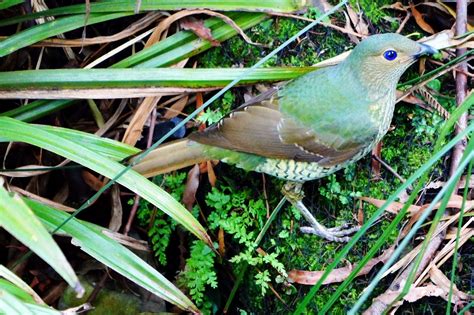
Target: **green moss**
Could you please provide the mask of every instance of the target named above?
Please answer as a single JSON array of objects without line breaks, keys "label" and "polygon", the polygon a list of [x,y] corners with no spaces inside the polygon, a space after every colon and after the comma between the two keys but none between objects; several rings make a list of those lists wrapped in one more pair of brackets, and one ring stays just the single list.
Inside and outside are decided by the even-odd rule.
[{"label": "green moss", "polygon": [[379,22],[383,17],[387,15],[381,7],[386,6],[393,4],[393,1],[389,0],[350,0],[349,2],[353,8],[357,10],[359,8],[370,21],[375,24]]},{"label": "green moss", "polygon": [[[88,312],[88,314],[99,315],[103,315],[114,314],[121,315],[136,314],[140,313],[141,306],[141,302],[139,298],[131,294],[123,293],[107,289],[108,288],[102,288],[99,292],[92,305],[94,308]],[[74,307],[86,303],[88,298],[92,292],[94,288],[90,283],[83,279],[81,281],[86,291],[84,295],[80,300],[75,297],[75,293],[69,286],[64,292],[58,305],[60,309],[64,309]]]}]

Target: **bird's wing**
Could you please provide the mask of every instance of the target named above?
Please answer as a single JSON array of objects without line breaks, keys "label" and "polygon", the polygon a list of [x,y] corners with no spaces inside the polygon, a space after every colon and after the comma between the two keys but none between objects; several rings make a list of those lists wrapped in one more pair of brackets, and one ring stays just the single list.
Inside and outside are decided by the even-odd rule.
[{"label": "bird's wing", "polygon": [[217,124],[201,132],[196,132],[190,135],[190,139],[199,143],[247,153],[251,153],[269,158],[288,159],[293,159],[297,161],[317,162],[324,166],[332,166],[350,158],[360,150],[360,144],[347,145],[342,149],[337,149],[320,141],[312,129],[296,123],[292,118],[285,117],[279,110],[277,97],[274,90],[265,95],[267,99],[261,98],[256,101],[244,104]]}]

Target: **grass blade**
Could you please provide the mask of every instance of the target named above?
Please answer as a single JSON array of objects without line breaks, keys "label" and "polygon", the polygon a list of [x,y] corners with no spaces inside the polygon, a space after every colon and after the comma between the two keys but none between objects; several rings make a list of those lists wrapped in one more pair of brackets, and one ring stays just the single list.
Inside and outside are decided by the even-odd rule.
[{"label": "grass blade", "polygon": [[[181,0],[177,1],[161,0],[142,0],[140,6],[140,12],[154,11],[158,10],[207,9],[221,11],[239,11],[262,12],[271,12],[290,13],[303,10],[307,6],[304,1],[284,0],[262,0],[257,2],[253,2],[245,0],[228,0],[224,1],[196,0]],[[65,6],[21,16],[5,19],[0,22],[0,26],[10,25],[46,16],[57,16],[73,14],[82,14],[86,12],[86,7],[83,3],[78,5]],[[94,2],[90,4],[90,13],[105,13],[128,12],[134,12],[137,5],[137,0],[116,0],[112,1]],[[9,0],[12,5],[23,2],[20,0]],[[0,3],[0,9],[3,7]]]},{"label": "grass blade", "polygon": [[[196,306],[177,288],[152,267],[128,249],[107,236],[103,232],[108,230],[99,226],[73,218],[57,232],[65,233],[73,238],[73,243],[81,248],[82,250],[120,274],[158,296],[176,305],[185,310],[193,312],[198,312]],[[27,204],[32,208],[34,212],[50,230],[53,230],[59,225],[70,218],[70,215],[49,207],[30,200],[26,200]]]},{"label": "grass blade", "polygon": [[0,10],[2,10],[24,2],[23,0],[4,0],[0,2]]},{"label": "grass blade", "polygon": [[59,247],[45,228],[38,220],[31,210],[17,195],[11,196],[4,188],[0,186],[0,208],[1,218],[0,225],[19,241],[29,248],[46,262],[74,289],[79,296],[83,296],[84,289],[80,283],[74,271]]},{"label": "grass blade", "polygon": [[[11,141],[25,142],[48,150],[91,169],[109,178],[113,178],[118,174],[125,171],[126,167],[112,160],[108,159],[84,146],[57,135],[53,132],[48,131],[7,117],[0,117],[0,125],[2,125],[2,137]],[[156,206],[182,225],[189,231],[212,247],[212,242],[204,229],[201,225],[182,205],[166,192],[139,174],[134,171],[130,169],[116,181]]]},{"label": "grass blade", "polygon": [[133,15],[133,12],[122,12],[124,13],[100,14],[92,14],[86,17],[86,15],[78,15],[62,18],[44,23],[30,28],[11,36],[0,42],[0,58],[13,52],[47,38],[67,32],[84,26],[98,23],[126,16]]}]

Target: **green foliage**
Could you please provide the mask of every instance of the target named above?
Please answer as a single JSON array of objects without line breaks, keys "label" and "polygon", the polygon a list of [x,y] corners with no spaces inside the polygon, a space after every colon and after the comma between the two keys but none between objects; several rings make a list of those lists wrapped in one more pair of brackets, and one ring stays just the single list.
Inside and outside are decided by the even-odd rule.
[{"label": "green foliage", "polygon": [[[265,222],[266,209],[264,199],[250,199],[251,192],[247,189],[239,191],[235,190],[229,186],[223,186],[213,189],[207,196],[206,201],[207,205],[213,209],[208,218],[210,228],[214,230],[221,228],[227,233],[233,236],[233,239],[242,246],[238,253],[229,260],[236,265],[245,262],[260,269],[266,268],[271,268],[276,271],[279,275],[286,277],[287,275],[284,265],[277,258],[280,252],[280,247],[275,247],[275,251],[271,253],[261,254],[257,253],[254,241]],[[265,269],[255,275],[255,284],[260,287],[263,296],[266,292],[270,278],[270,271]],[[282,230],[280,233],[283,239],[288,236],[288,231]],[[277,243],[272,239],[271,243],[274,247]]]},{"label": "green foliage", "polygon": [[[150,238],[154,254],[157,258],[160,264],[164,266],[167,264],[167,258],[166,253],[170,240],[171,234],[175,229],[176,223],[161,211],[159,211],[145,200],[141,199],[137,213],[137,218],[141,226],[148,228],[148,235]],[[185,188],[186,172],[179,172],[172,175],[154,177],[154,182],[158,184],[162,182],[164,188],[168,190],[173,197],[177,200],[181,200]],[[133,204],[133,200],[129,200],[129,204]]]},{"label": "green foliage", "polygon": [[258,272],[255,276],[255,283],[260,286],[262,295],[266,295],[265,294],[269,286],[268,283],[271,281],[269,272],[267,271],[269,270],[265,270],[262,272]]},{"label": "green foliage", "polygon": [[[167,263],[166,250],[168,246],[172,230],[172,224],[168,217],[148,203],[147,201],[141,199],[137,213],[137,218],[140,225],[148,228],[148,233],[152,246],[153,251],[158,260],[161,265],[166,265]],[[129,200],[129,204],[133,204],[133,200]]]},{"label": "green foliage", "polygon": [[214,289],[218,287],[217,278],[214,266],[215,254],[205,243],[199,240],[197,240],[192,243],[190,256],[186,261],[186,265],[185,270],[180,273],[178,277],[178,283],[182,286],[186,287],[189,291],[189,293],[198,306],[203,311],[211,309],[212,304],[204,294],[208,286]]},{"label": "green foliage", "polygon": [[382,8],[383,6],[393,4],[393,1],[389,0],[350,0],[351,6],[355,9],[359,8],[371,22],[375,24],[379,22],[383,17],[387,15]]},{"label": "green foliage", "polygon": [[233,92],[227,91],[220,99],[215,101],[213,108],[217,108],[213,110],[209,109],[205,110],[197,119],[199,122],[204,123],[209,126],[216,123],[224,117],[226,113],[230,112],[235,101],[235,97]]}]

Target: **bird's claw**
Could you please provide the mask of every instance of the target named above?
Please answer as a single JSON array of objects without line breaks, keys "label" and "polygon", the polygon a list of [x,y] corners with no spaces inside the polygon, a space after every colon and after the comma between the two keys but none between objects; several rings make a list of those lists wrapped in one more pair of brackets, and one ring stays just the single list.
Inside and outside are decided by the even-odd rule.
[{"label": "bird's claw", "polygon": [[322,225],[318,225],[311,227],[301,227],[300,230],[302,233],[313,234],[317,235],[326,239],[330,241],[339,242],[347,242],[351,239],[350,235],[358,231],[360,228],[359,226],[349,227],[349,224],[346,223],[340,226],[332,228],[326,228]]}]

